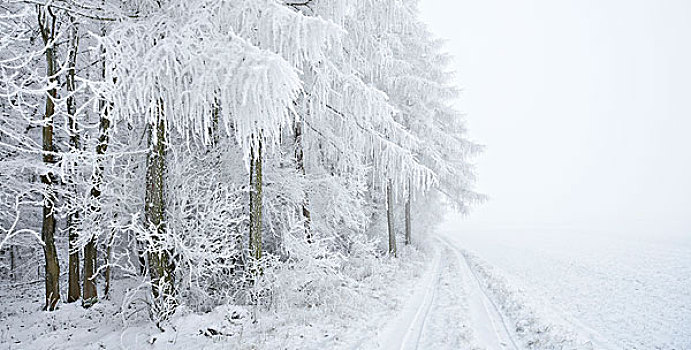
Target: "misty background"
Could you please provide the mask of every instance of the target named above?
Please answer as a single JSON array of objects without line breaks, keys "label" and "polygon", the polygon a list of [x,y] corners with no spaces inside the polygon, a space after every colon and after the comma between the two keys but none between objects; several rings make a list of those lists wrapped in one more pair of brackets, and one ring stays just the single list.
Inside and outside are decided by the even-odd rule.
[{"label": "misty background", "polygon": [[457,78],[464,91],[459,104],[468,115],[470,134],[487,149],[477,160],[479,177],[478,190],[490,196],[490,200],[472,211],[468,217],[450,219],[462,230],[521,228],[555,228],[626,234],[634,233],[691,237],[691,64],[691,2],[683,0],[589,0],[520,0],[490,0],[478,1],[421,0],[422,15],[435,35],[447,39],[446,48],[454,56]]}]

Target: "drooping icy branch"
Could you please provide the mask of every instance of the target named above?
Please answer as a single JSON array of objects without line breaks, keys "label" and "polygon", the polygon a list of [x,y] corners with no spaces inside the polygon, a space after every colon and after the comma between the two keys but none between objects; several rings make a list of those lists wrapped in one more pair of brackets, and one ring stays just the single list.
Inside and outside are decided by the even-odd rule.
[{"label": "drooping icy branch", "polygon": [[140,119],[153,124],[159,103],[163,104],[165,120],[171,128],[190,138],[198,138],[209,144],[215,100],[220,102],[220,117],[226,131],[234,136],[241,145],[246,157],[259,134],[272,143],[278,139],[280,127],[290,121],[292,104],[301,87],[297,70],[278,55],[256,47],[229,30],[224,33],[214,29],[208,9],[191,9],[182,14],[178,8],[166,8],[143,20],[124,22],[114,27],[105,39],[107,71],[106,82],[114,82],[105,93],[113,104],[112,121]]},{"label": "drooping icy branch", "polygon": [[420,163],[413,152],[419,145],[419,139],[396,120],[396,115],[401,112],[391,102],[387,93],[376,86],[374,77],[369,73],[373,68],[379,72],[384,72],[388,50],[379,39],[383,32],[404,26],[402,13],[406,7],[392,0],[380,5],[370,1],[342,0],[333,2],[313,1],[310,5],[316,15],[321,15],[333,22],[343,25],[348,33],[343,39],[341,48],[320,64],[311,66],[305,81],[305,89],[309,95],[310,104],[308,116],[312,119],[310,125],[332,130],[331,134],[337,135],[349,150],[359,152],[377,175],[372,177],[376,182],[392,178],[397,188],[406,187],[410,178],[416,187],[427,188],[436,182],[436,175],[430,168]]},{"label": "drooping icy branch", "polygon": [[105,94],[114,103],[113,116],[114,121],[125,119],[143,119],[151,123],[161,102],[164,107],[164,114],[169,126],[190,138],[198,138],[209,144],[214,109],[219,107],[221,124],[241,145],[246,156],[259,139],[259,135],[273,145],[278,140],[281,128],[294,117],[293,105],[302,87],[299,68],[307,62],[314,62],[324,59],[325,49],[337,44],[344,32],[336,25],[319,18],[305,16],[272,0],[216,1],[168,1],[159,9],[151,9],[147,15],[115,25],[104,42],[106,46],[108,81],[115,81]]},{"label": "drooping icy branch", "polygon": [[[259,48],[279,54],[294,66],[303,69],[306,65],[326,59],[328,54],[339,51],[341,44],[341,40],[347,33],[339,26],[318,16],[306,16],[290,9],[274,0],[237,0],[232,2],[219,2],[216,6],[214,20],[219,28],[230,24],[233,31]],[[214,6],[212,1],[208,6]]]}]

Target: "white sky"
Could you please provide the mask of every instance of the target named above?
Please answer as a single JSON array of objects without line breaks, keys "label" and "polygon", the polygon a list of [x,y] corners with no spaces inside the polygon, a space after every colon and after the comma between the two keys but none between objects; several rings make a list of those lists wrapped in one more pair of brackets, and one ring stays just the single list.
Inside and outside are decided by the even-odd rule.
[{"label": "white sky", "polygon": [[422,16],[436,36],[448,39],[447,48],[456,58],[455,68],[460,85],[466,90],[460,105],[468,114],[470,137],[488,147],[478,160],[479,180],[478,189],[491,197],[490,201],[474,211],[462,225],[473,228],[526,227],[568,227],[622,231],[633,230],[691,234],[691,0],[421,0]]}]

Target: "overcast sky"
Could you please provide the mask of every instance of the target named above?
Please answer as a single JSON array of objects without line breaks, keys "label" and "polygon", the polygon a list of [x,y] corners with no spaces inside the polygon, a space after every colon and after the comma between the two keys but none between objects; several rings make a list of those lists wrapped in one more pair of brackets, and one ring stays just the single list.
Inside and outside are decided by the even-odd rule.
[{"label": "overcast sky", "polygon": [[488,148],[478,160],[479,190],[489,195],[491,200],[474,211],[462,224],[470,228],[525,227],[569,227],[623,231],[691,232],[691,0],[421,0],[422,14],[431,31],[448,41],[446,49],[456,57],[455,67],[459,83],[465,90],[460,106],[468,113],[470,136]]}]

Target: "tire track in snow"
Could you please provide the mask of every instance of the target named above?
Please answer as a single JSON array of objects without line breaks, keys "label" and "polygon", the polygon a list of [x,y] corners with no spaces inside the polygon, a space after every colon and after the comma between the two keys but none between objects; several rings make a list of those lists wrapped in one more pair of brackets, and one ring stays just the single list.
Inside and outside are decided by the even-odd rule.
[{"label": "tire track in snow", "polygon": [[441,258],[438,258],[433,285],[428,287],[425,294],[425,298],[422,305],[419,307],[414,319],[411,323],[405,336],[402,343],[401,349],[418,349],[425,326],[429,317],[430,311],[438,293],[439,283],[442,271],[441,264]]},{"label": "tire track in snow", "polygon": [[488,349],[520,349],[512,334],[504,316],[478,277],[461,251],[450,242],[443,238],[438,238],[447,248],[453,252],[459,262],[459,265],[469,288],[467,295],[470,307],[471,319],[474,322],[473,327],[476,339],[480,345],[484,346]]},{"label": "tire track in snow", "polygon": [[380,335],[380,341],[381,349],[394,350],[402,350],[417,349],[428,318],[437,293],[442,267],[440,252],[438,250],[435,254],[432,267],[425,272],[426,277],[419,284],[425,287],[417,289],[415,293],[408,299],[409,301],[399,315],[396,320],[390,323]]}]

